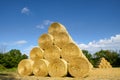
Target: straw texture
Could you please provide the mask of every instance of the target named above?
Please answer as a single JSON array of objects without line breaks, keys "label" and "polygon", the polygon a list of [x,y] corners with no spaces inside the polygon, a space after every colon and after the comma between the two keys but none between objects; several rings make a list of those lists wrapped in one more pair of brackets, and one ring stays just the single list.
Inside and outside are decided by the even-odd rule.
[{"label": "straw texture", "polygon": [[80,49],[76,44],[71,42],[72,43],[69,43],[64,46],[63,47],[61,53],[61,57],[67,61],[69,62],[69,60],[73,57],[77,57],[81,56],[82,57],[83,55],[82,51]]},{"label": "straw texture", "polygon": [[39,46],[43,49],[44,49],[44,50],[48,48],[52,45],[53,45],[53,36],[50,34],[46,34],[48,33],[44,34],[43,34],[39,37],[38,42]]},{"label": "straw texture", "polygon": [[44,59],[40,59],[40,60],[34,62],[33,69],[33,74],[36,76],[42,76],[43,77],[48,75],[48,68],[49,62],[48,61]]},{"label": "straw texture", "polygon": [[60,52],[61,52],[60,48],[55,45],[50,46],[48,49],[47,48],[44,52],[44,58],[49,61],[52,59],[56,58],[60,58]]},{"label": "straw texture", "polygon": [[112,68],[111,64],[103,57],[102,58],[101,57],[99,62],[98,60],[97,67],[100,68]]},{"label": "straw texture", "polygon": [[16,70],[18,70],[18,74],[21,76],[27,76],[32,74],[33,67],[32,69],[32,67],[34,63],[31,59],[23,59],[23,61],[22,59],[18,65],[18,69]]},{"label": "straw texture", "polygon": [[67,62],[63,59],[59,59],[55,58],[57,59],[52,60],[49,65],[48,67],[49,71],[49,75],[52,77],[60,77],[68,75],[67,74]]},{"label": "straw texture", "polygon": [[44,51],[39,47],[34,47],[30,52],[30,59],[34,60],[35,62],[35,60],[39,60],[43,58],[43,53]]},{"label": "straw texture", "polygon": [[89,72],[91,69],[89,63],[86,61],[87,60],[81,57],[74,57],[70,62],[68,68],[70,75],[74,77],[83,77],[87,76]]},{"label": "straw texture", "polygon": [[[30,52],[30,59],[26,59],[21,61],[18,65],[18,73],[23,76],[28,76],[32,74],[34,74],[34,76],[39,76],[43,77],[48,75],[52,77],[62,77],[67,75],[69,70],[69,74],[74,77],[84,77],[88,75],[89,73],[89,72],[93,66],[92,65],[86,57],[82,52],[82,51],[75,42],[74,42],[64,26],[62,24],[55,22],[56,23],[52,23],[48,29],[48,33],[45,33],[40,36],[38,40],[38,43],[39,47],[34,47]],[[102,68],[104,67],[102,64],[107,65],[109,65],[109,63],[103,63],[106,61],[104,60],[100,63],[99,67]]]},{"label": "straw texture", "polygon": [[82,56],[85,60],[86,58],[87,63],[88,62],[90,66],[90,68],[93,68],[93,66],[89,61],[87,57],[83,54]]},{"label": "straw texture", "polygon": [[52,23],[48,29],[48,33],[50,33],[50,34],[54,32],[58,32],[56,33],[63,32],[67,32],[65,27],[61,24],[57,22],[53,22],[55,23]]},{"label": "straw texture", "polygon": [[66,44],[72,42],[72,40],[70,36],[65,32],[62,32],[58,33],[54,32],[50,34],[53,36],[54,40],[54,44],[58,46],[60,48],[61,48]]}]

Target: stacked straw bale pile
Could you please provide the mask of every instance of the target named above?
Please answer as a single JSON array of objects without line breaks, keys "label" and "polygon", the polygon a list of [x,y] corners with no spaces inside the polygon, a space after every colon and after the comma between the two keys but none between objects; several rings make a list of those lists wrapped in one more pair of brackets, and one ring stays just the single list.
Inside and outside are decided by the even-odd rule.
[{"label": "stacked straw bale pile", "polygon": [[68,72],[71,76],[76,77],[84,77],[88,75],[90,70],[91,70],[92,66],[92,65],[84,55],[81,50],[72,39],[71,37],[64,26],[61,24],[56,22],[51,24],[48,30],[48,33],[45,33],[40,36],[38,40],[38,43],[39,47],[34,47],[30,52],[30,59],[24,60],[21,61],[18,66],[18,73],[22,76],[27,76],[32,74],[36,76],[48,76],[48,75],[52,77],[58,77],[67,76]]},{"label": "stacked straw bale pile", "polygon": [[112,68],[111,64],[103,57],[99,59],[101,60],[99,61],[97,67],[100,68]]}]

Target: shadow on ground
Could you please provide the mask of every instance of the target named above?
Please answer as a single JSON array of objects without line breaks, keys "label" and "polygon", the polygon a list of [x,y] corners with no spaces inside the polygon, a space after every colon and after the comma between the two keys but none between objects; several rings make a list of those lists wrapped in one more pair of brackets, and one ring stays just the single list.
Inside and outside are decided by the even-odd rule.
[{"label": "shadow on ground", "polygon": [[0,74],[0,80],[16,80],[15,76],[13,74],[1,73]]}]

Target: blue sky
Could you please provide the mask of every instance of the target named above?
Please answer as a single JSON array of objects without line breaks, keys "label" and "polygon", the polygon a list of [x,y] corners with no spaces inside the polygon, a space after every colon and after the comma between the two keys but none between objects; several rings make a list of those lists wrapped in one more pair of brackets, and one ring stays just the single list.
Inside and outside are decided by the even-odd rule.
[{"label": "blue sky", "polygon": [[0,0],[0,46],[1,50],[4,47],[6,51],[8,51],[12,49],[19,49],[23,53],[29,54],[31,48],[35,46],[37,46],[37,41],[40,35],[44,34],[42,33],[47,33],[48,28],[52,22],[58,22],[64,25],[73,39],[78,45],[81,49],[86,49],[90,51],[92,53],[97,51],[101,49],[107,49],[120,50],[120,5],[120,0]]}]

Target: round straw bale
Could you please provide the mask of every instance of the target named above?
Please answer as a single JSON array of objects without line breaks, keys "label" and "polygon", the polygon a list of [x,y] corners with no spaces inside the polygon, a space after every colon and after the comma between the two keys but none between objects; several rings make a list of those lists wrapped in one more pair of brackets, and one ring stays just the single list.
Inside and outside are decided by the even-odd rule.
[{"label": "round straw bale", "polygon": [[48,61],[44,59],[40,59],[40,60],[35,61],[33,65],[33,74],[36,76],[42,76],[43,77],[48,75],[48,68],[49,62]]},{"label": "round straw bale", "polygon": [[101,61],[105,61],[107,60],[103,57],[102,56]]},{"label": "round straw bale", "polygon": [[69,43],[63,46],[62,50],[61,51],[61,57],[65,59],[65,60],[69,62],[69,61],[72,57],[76,57],[81,56],[82,58],[83,54],[82,51],[76,44],[71,42],[72,43]]},{"label": "round straw bale", "polygon": [[108,62],[106,62],[106,65],[110,65],[110,63]]},{"label": "round straw bale", "polygon": [[85,61],[87,60],[81,57],[75,57],[69,62],[68,71],[69,69],[69,74],[74,77],[84,77],[88,75],[91,69],[89,64],[88,61]]},{"label": "round straw bale", "polygon": [[103,66],[102,65],[98,65],[98,68],[103,68]]},{"label": "round straw bale", "polygon": [[32,74],[33,67],[32,67],[34,63],[31,59],[23,59],[23,61],[22,59],[18,65],[18,69],[16,70],[18,70],[18,74],[21,76],[28,76]]},{"label": "round straw bale", "polygon": [[35,62],[35,60],[39,60],[43,58],[43,53],[44,51],[39,47],[34,47],[30,52],[30,59],[34,60]]},{"label": "round straw bale", "polygon": [[101,66],[99,65],[96,67],[101,68]]},{"label": "round straw bale", "polygon": [[67,32],[65,27],[61,24],[57,22],[53,22],[55,23],[52,23],[48,29],[48,33],[59,32],[57,33],[62,32]]},{"label": "round straw bale", "polygon": [[44,33],[46,34],[43,34],[39,37],[38,42],[39,46],[43,49],[45,49],[49,48],[49,46],[53,45],[53,36],[50,34]]},{"label": "round straw bale", "polygon": [[109,62],[106,62],[106,64],[107,68],[111,68],[111,66]]},{"label": "round straw bale", "polygon": [[109,67],[110,69],[112,67],[110,63],[108,61],[107,64]]},{"label": "round straw bale", "polygon": [[85,60],[86,58],[86,60],[89,64],[92,69],[93,67],[93,66],[88,59],[83,53],[81,57],[83,57]]},{"label": "round straw bale", "polygon": [[51,60],[49,65],[48,67],[49,71],[48,69],[49,72],[49,75],[52,77],[60,77],[68,75],[67,74],[67,63],[64,59],[60,59],[56,58],[57,59],[53,59],[52,62]]},{"label": "round straw bale", "polygon": [[66,44],[73,41],[72,39],[71,41],[71,37],[65,32],[62,32],[58,33],[54,32],[50,34],[54,37],[54,44],[58,46],[60,48],[61,48]]},{"label": "round straw bale", "polygon": [[60,52],[61,52],[60,48],[55,45],[50,46],[48,49],[47,48],[44,52],[44,58],[49,61],[52,59],[56,58],[60,58]]},{"label": "round straw bale", "polygon": [[108,65],[108,68],[112,68],[112,66],[110,65]]},{"label": "round straw bale", "polygon": [[104,65],[103,61],[102,63],[101,61],[99,65]]}]

